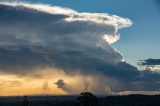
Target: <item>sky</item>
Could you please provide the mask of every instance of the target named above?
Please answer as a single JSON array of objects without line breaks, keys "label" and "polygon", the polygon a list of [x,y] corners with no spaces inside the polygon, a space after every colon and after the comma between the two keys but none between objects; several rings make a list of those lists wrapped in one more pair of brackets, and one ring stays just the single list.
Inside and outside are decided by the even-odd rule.
[{"label": "sky", "polygon": [[159,93],[160,83],[160,51],[159,47],[160,31],[159,29],[160,25],[160,2],[157,0],[123,0],[121,1],[113,0],[35,0],[0,0],[0,90],[0,96],[17,95],[50,94],[76,94],[84,90],[90,91],[99,94],[109,93],[111,85],[114,92],[118,94],[122,89],[128,93],[142,91],[154,93]]}]

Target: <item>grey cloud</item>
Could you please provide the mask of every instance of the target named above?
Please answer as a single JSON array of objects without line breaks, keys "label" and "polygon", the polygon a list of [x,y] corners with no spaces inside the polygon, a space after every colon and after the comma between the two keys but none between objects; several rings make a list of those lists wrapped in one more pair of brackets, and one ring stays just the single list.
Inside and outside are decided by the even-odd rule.
[{"label": "grey cloud", "polygon": [[151,59],[143,60],[139,60],[141,61],[137,64],[144,66],[149,65],[160,65],[160,59],[155,59],[149,58]]},{"label": "grey cloud", "polygon": [[53,84],[56,84],[58,88],[64,89],[65,84],[64,80],[60,79],[58,81]]}]

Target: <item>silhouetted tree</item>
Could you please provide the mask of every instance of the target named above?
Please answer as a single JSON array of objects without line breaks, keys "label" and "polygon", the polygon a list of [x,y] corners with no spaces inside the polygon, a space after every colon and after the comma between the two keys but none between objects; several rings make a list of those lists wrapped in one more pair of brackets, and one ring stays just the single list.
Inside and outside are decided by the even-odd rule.
[{"label": "silhouetted tree", "polygon": [[26,96],[24,96],[24,98],[22,102],[22,106],[28,106],[29,102],[28,97]]},{"label": "silhouetted tree", "polygon": [[77,98],[77,104],[75,105],[80,106],[97,106],[98,102],[98,100],[96,96],[90,92],[81,92],[79,96]]}]

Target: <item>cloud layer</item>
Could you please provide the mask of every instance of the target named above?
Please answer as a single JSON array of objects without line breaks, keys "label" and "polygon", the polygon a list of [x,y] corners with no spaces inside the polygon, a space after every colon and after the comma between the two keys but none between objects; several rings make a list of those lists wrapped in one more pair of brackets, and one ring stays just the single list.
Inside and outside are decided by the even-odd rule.
[{"label": "cloud layer", "polygon": [[160,59],[153,59],[152,58],[145,60],[141,60],[139,63],[139,65],[144,65],[142,66],[149,65],[160,65]]},{"label": "cloud layer", "polygon": [[[122,61],[124,57],[110,45],[112,44],[120,39],[120,35],[118,32],[119,29],[127,27],[132,24],[131,20],[117,16],[103,13],[87,13],[83,12],[81,13],[71,9],[55,6],[40,4],[34,4],[18,2],[0,2],[0,68],[1,72],[6,73],[10,73],[18,75],[25,75],[29,73],[33,73],[37,68],[44,69],[48,67],[59,70],[63,70],[67,75],[73,76],[78,73],[80,75],[87,75],[92,76],[90,83],[86,86],[92,85],[95,89],[92,91],[104,91],[106,86],[112,86],[110,82],[116,80],[115,86],[124,86],[128,85],[127,89],[137,89],[134,85],[139,85],[143,86],[142,89],[146,88],[148,83],[147,84],[146,80],[150,79],[151,83],[153,80],[158,86],[152,88],[157,89],[159,86],[159,78],[157,74],[153,75],[149,73],[143,73],[139,72],[136,68],[127,63]],[[61,88],[68,85],[64,83],[66,79],[62,79],[57,82],[58,87]],[[96,80],[92,77],[96,75],[104,77],[98,77]],[[59,82],[64,84],[62,87],[59,87]],[[155,81],[154,76],[158,77]],[[74,92],[76,90],[72,87]],[[84,86],[87,84],[84,82]],[[144,85],[140,83],[145,83]]]},{"label": "cloud layer", "polygon": [[145,70],[147,70],[155,72],[160,73],[160,59],[155,59],[149,58],[151,59],[144,60],[140,60],[138,64],[138,65],[146,67],[145,68]]}]

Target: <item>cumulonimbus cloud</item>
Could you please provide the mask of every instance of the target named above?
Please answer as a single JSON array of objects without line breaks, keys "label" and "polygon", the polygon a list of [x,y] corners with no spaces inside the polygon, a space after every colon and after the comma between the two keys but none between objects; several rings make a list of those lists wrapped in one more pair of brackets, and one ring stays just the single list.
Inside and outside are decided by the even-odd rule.
[{"label": "cumulonimbus cloud", "polygon": [[[76,61],[78,66],[84,59],[88,60],[88,65],[92,65],[91,60],[95,61],[99,60],[113,65],[121,62],[123,58],[121,54],[111,47],[109,43],[116,42],[119,38],[118,29],[124,27],[131,25],[131,20],[123,18],[113,15],[93,13],[80,13],[73,10],[59,7],[55,6],[51,6],[39,4],[20,3],[10,2],[1,2],[1,16],[0,20],[1,26],[1,31],[0,33],[1,37],[0,44],[2,49],[6,49],[2,52],[9,52],[6,50],[16,49],[17,52],[21,54],[25,48],[25,47],[29,48],[28,55],[35,57],[33,58],[41,59],[42,56],[42,61],[39,59],[38,64],[44,65],[43,60],[47,61],[46,64],[51,63],[57,62],[57,64],[64,64],[56,57],[61,57],[61,59],[72,62]],[[64,58],[63,54],[68,56],[68,58]],[[17,54],[12,53],[15,58]],[[26,56],[22,54],[21,59]],[[35,64],[38,63],[31,59]],[[40,55],[35,56],[37,52]],[[52,55],[60,55],[55,57]],[[50,56],[46,54],[53,54]],[[11,56],[7,56],[8,59]],[[14,50],[10,52],[15,52]],[[22,48],[18,50],[18,48]],[[81,57],[81,59],[78,58]]]},{"label": "cumulonimbus cloud", "polygon": [[138,83],[141,78],[141,73],[134,67],[127,63],[122,61],[124,57],[110,45],[120,39],[120,35],[118,32],[119,29],[127,27],[131,25],[132,21],[127,18],[123,18],[115,15],[111,15],[104,13],[87,13],[83,12],[81,13],[71,9],[62,7],[40,4],[35,4],[20,2],[0,2],[0,66],[0,70],[10,73],[19,74],[32,73],[33,69],[38,67],[41,68],[50,67],[62,69],[66,73],[70,75],[75,73],[86,74],[102,74],[106,77],[111,77],[120,81],[123,86],[129,83],[133,86],[134,82]]}]

